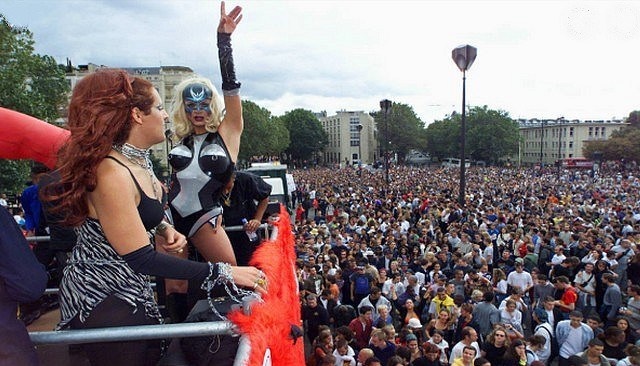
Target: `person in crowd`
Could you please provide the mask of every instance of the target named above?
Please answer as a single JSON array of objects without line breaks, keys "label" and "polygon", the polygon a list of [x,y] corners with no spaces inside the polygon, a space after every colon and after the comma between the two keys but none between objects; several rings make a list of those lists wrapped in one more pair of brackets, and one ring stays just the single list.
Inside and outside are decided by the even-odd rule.
[{"label": "person in crowd", "polygon": [[[223,208],[223,225],[228,226],[243,226],[245,231],[228,231],[227,235],[231,243],[237,264],[241,266],[246,266],[263,238],[263,231],[258,229],[262,222],[268,207],[272,187],[260,177],[249,172],[238,171],[233,173],[232,177],[221,193],[221,200]],[[253,238],[249,237],[254,234]]]},{"label": "person in crowd", "polygon": [[372,307],[364,306],[360,308],[359,307],[358,312],[359,316],[351,321],[349,324],[349,328],[353,331],[356,348],[359,350],[368,347],[371,334],[373,329],[372,324],[372,317],[373,311]]},{"label": "person in crowd", "polygon": [[373,319],[374,323],[377,321],[379,316],[378,311],[378,307],[382,305],[386,305],[387,309],[391,309],[392,304],[388,299],[382,296],[380,288],[376,287],[377,286],[372,286],[368,296],[367,296],[360,301],[358,308],[365,306],[372,307],[374,310],[373,315]]},{"label": "person in crowd", "polygon": [[615,324],[622,302],[622,293],[619,286],[616,282],[615,277],[611,274],[604,274],[602,277],[602,281],[607,287],[604,294],[602,304],[599,310],[599,315],[606,325],[611,325]]},{"label": "person in crowd", "polygon": [[[225,283],[230,287],[238,286],[265,293],[267,284],[264,274],[255,267],[235,267],[223,262],[196,263],[155,252],[152,239],[163,236],[164,250],[168,252],[185,251],[186,238],[163,220],[164,190],[153,173],[148,148],[164,140],[164,124],[167,116],[158,93],[150,82],[140,78],[128,76],[123,70],[105,69],[85,76],[74,88],[69,109],[70,136],[59,156],[60,182],[45,193],[45,200],[58,200],[54,213],[65,215],[63,224],[77,227],[78,240],[60,286],[61,320],[58,329],[70,327],[76,329],[113,326],[156,324],[162,321],[149,281],[148,275],[194,280],[211,289],[215,283]],[[159,341],[134,341],[84,345],[92,365],[113,364],[144,365],[152,363],[159,357]],[[229,34],[234,29],[241,15],[239,6],[227,14],[223,2],[218,32]]]},{"label": "person in crowd", "polygon": [[640,365],[640,346],[632,344],[628,344],[625,348],[625,353],[627,356],[617,362],[616,366],[623,366]]},{"label": "person in crowd", "polygon": [[433,345],[437,346],[440,351],[439,354],[439,360],[440,364],[445,365],[449,365],[449,343],[445,340],[445,335],[442,331],[438,330],[433,330],[431,336],[427,342]]},{"label": "person in crowd", "polygon": [[519,339],[515,339],[509,346],[503,357],[502,363],[500,364],[507,366],[528,366],[527,359],[526,345],[523,340]]},{"label": "person in crowd", "polygon": [[424,346],[424,356],[418,358],[412,361],[412,366],[442,366],[440,355],[441,349],[435,345],[427,342]]},{"label": "person in crowd", "polygon": [[467,327],[463,329],[461,334],[462,338],[459,342],[455,344],[451,351],[449,359],[449,363],[453,364],[454,360],[462,357],[463,349],[470,347],[474,348],[476,351],[472,358],[477,358],[480,354],[480,348],[477,341],[478,337],[477,331],[471,327]]},{"label": "person in crowd", "polygon": [[638,333],[633,331],[630,327],[629,322],[626,318],[622,317],[619,317],[616,322],[616,326],[622,330],[625,334],[625,342],[631,344],[635,344],[638,339]]},{"label": "person in crowd", "polygon": [[559,322],[556,327],[556,335],[559,346],[559,366],[564,366],[568,365],[568,360],[570,356],[574,355],[583,350],[587,347],[590,340],[594,338],[593,331],[587,324],[582,323],[583,315],[580,311],[574,310],[569,315],[569,320],[563,320]]},{"label": "person in crowd", "polygon": [[344,338],[340,338],[335,340],[335,350],[333,351],[333,355],[336,359],[335,366],[356,365],[355,354],[354,350],[349,346],[348,342]]},{"label": "person in crowd", "polygon": [[619,360],[626,356],[624,350],[627,344],[626,341],[626,336],[623,330],[615,326],[611,326],[606,328],[604,332],[597,337],[603,342],[604,347],[602,352],[607,358]]},{"label": "person in crowd", "polygon": [[515,301],[511,300],[507,300],[506,307],[500,311],[500,321],[504,326],[508,333],[508,335],[511,340],[524,338],[524,331],[522,325],[522,315],[521,311],[517,309],[517,305]]},{"label": "person in crowd", "polygon": [[612,365],[607,358],[603,354],[604,345],[602,341],[596,338],[595,338],[590,341],[586,350],[579,353],[576,355],[587,361],[589,365],[610,366]]},{"label": "person in crowd", "polygon": [[566,320],[571,311],[575,310],[578,297],[577,293],[574,288],[570,285],[570,280],[564,276],[560,276],[554,279],[554,286],[556,287],[556,291],[554,296],[555,300],[554,305],[558,310],[559,308],[559,313],[562,319]]},{"label": "person in crowd", "polygon": [[539,361],[538,352],[544,348],[546,341],[545,337],[538,335],[533,335],[526,339],[526,344],[527,364],[530,365],[535,361]]},{"label": "person in crowd", "polygon": [[537,350],[535,352],[539,361],[541,361],[546,364],[551,357],[553,343],[555,340],[553,337],[554,329],[548,321],[548,315],[546,311],[540,308],[536,308],[533,312],[533,319],[536,324],[534,328],[534,335],[542,337],[544,340],[544,344]]},{"label": "person in crowd", "polygon": [[385,332],[382,330],[372,330],[371,337],[368,348],[372,349],[374,353],[374,356],[378,358],[382,363],[382,364],[386,365],[388,361],[395,353],[396,349],[396,345],[392,342],[388,341]]},{"label": "person in crowd", "polygon": [[628,320],[630,329],[634,332],[637,332],[640,328],[640,286],[632,284],[633,285],[628,286],[627,292],[629,296],[626,307],[620,310],[620,314],[624,316]]},{"label": "person in crowd", "polygon": [[452,363],[453,366],[473,366],[474,361],[477,357],[478,352],[477,349],[471,346],[464,346],[461,356],[454,359]]},{"label": "person in crowd", "polygon": [[320,326],[329,326],[329,316],[327,311],[323,306],[319,304],[317,295],[313,294],[308,294],[306,297],[306,305],[302,309],[302,319],[305,323],[306,332],[309,342],[313,342],[318,336],[320,332]]},{"label": "person in crowd", "polygon": [[496,328],[487,336],[485,341],[482,346],[481,355],[489,361],[493,365],[499,366],[503,364],[503,358],[511,342],[508,336],[506,329],[497,325]]},{"label": "person in crowd", "polygon": [[480,335],[483,340],[493,329],[495,325],[500,323],[500,312],[493,303],[494,297],[493,292],[487,292],[483,293],[483,301],[474,306],[473,313],[472,311],[473,316],[477,321]]},{"label": "person in crowd", "polygon": [[35,366],[40,364],[34,347],[30,340],[24,323],[16,317],[19,302],[31,302],[39,299],[46,287],[48,277],[44,267],[36,258],[29,246],[21,230],[5,206],[0,206],[0,250],[2,254],[0,258],[0,326],[1,330],[0,335],[0,363],[7,365],[16,365]]}]

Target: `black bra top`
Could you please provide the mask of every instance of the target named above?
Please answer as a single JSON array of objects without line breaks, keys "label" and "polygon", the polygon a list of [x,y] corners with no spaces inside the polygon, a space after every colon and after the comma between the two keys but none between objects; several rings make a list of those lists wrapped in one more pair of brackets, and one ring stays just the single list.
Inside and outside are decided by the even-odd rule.
[{"label": "black bra top", "polygon": [[137,207],[138,212],[145,228],[148,231],[154,228],[163,220],[164,216],[163,208],[167,198],[166,192],[161,187],[162,195],[162,202],[159,201],[148,196],[142,189],[130,169],[124,164],[113,156],[106,156],[126,168],[129,172],[140,194],[141,199]]}]

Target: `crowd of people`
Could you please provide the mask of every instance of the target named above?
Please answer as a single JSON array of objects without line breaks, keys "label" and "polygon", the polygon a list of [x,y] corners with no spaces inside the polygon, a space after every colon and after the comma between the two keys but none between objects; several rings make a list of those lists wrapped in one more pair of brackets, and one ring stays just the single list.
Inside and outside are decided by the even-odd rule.
[{"label": "crowd of people", "polygon": [[388,185],[384,171],[376,170],[312,168],[293,171],[298,189],[294,194],[296,247],[303,319],[309,344],[307,358],[309,365],[539,365],[543,364],[640,365],[640,286],[640,173],[635,165],[608,161],[595,179],[589,171],[562,171],[559,175],[555,168],[471,168],[467,174],[467,187],[464,206],[458,202],[458,169],[392,166]]}]

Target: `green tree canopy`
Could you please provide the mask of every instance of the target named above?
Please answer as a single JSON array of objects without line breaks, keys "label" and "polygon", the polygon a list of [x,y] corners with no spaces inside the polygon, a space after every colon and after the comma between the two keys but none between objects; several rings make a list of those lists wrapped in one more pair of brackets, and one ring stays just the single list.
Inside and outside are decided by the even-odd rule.
[{"label": "green tree canopy", "polygon": [[393,103],[390,111],[386,117],[386,121],[383,111],[371,112],[376,122],[378,133],[378,139],[381,147],[399,154],[399,159],[403,160],[406,154],[413,149],[424,151],[426,150],[427,140],[425,125],[423,121],[417,116],[412,107],[406,104],[398,103]]},{"label": "green tree canopy", "polygon": [[[519,137],[518,124],[504,111],[491,110],[486,106],[471,108],[466,116],[466,155],[469,159],[485,161],[489,163],[496,163],[502,159],[517,152]],[[448,157],[460,157],[460,137],[461,115],[455,113],[441,121],[437,121],[427,127],[428,150],[433,156],[440,159]]]},{"label": "green tree canopy", "polygon": [[[60,110],[66,104],[69,90],[69,85],[65,79],[64,67],[57,65],[55,61],[51,56],[41,55],[34,53],[34,42],[32,33],[26,28],[12,25],[3,14],[0,14],[0,106],[27,114],[49,122],[53,122],[60,117]],[[0,193],[19,193],[24,187],[24,182],[29,179],[29,164],[25,162],[11,162],[4,160],[0,160]]]},{"label": "green tree canopy", "polygon": [[291,141],[286,151],[290,156],[292,160],[304,161],[314,159],[314,154],[321,151],[328,143],[328,137],[320,122],[312,112],[304,109],[295,109],[284,114],[281,118],[289,132],[290,140]]},{"label": "green tree canopy", "polygon": [[271,116],[271,112],[266,109],[259,106],[253,102],[246,100],[242,102],[243,107],[244,130],[241,138],[240,159],[247,160],[251,157],[264,155],[271,156],[279,156],[289,145],[289,133],[282,119]]},{"label": "green tree canopy", "polygon": [[602,152],[602,160],[631,160],[640,161],[640,146],[638,142],[640,138],[640,111],[632,111],[625,121],[630,124],[612,133],[610,139],[603,141],[588,141],[583,148],[583,156],[593,159],[595,151]]}]

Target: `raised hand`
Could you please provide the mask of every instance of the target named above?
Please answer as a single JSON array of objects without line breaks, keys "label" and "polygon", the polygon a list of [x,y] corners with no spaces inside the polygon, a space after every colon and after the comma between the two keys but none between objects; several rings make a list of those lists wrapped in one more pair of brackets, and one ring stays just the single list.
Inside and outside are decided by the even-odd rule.
[{"label": "raised hand", "polygon": [[236,6],[228,15],[226,12],[225,7],[225,3],[226,2],[222,1],[220,11],[220,22],[218,27],[217,32],[231,34],[242,19],[242,15],[241,13],[242,9],[240,6]]}]

